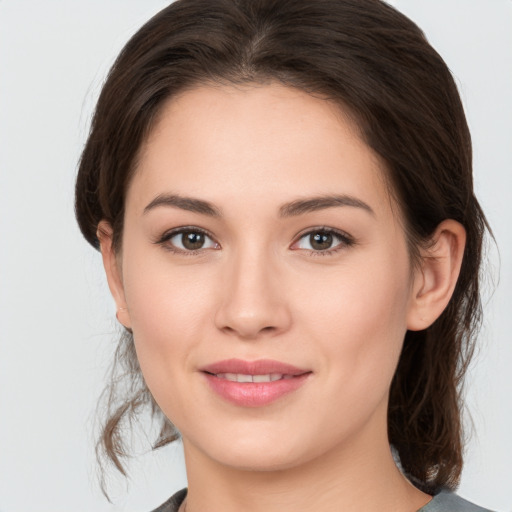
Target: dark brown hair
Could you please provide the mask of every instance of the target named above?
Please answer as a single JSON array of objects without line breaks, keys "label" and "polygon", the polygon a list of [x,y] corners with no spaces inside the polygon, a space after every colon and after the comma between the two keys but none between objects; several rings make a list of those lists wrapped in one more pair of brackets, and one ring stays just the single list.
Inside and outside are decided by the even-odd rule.
[{"label": "dark brown hair", "polygon": [[[334,101],[355,118],[364,140],[385,162],[392,191],[401,209],[413,258],[417,247],[427,243],[438,224],[448,217],[461,223],[467,231],[467,241],[460,276],[449,306],[432,326],[420,332],[407,332],[401,357],[391,386],[388,419],[389,440],[398,453],[404,471],[419,488],[432,493],[443,487],[456,488],[462,468],[461,385],[473,348],[480,317],[479,276],[483,237],[487,223],[473,192],[471,141],[463,109],[455,83],[446,65],[413,22],[380,0],[177,0],[148,21],[126,44],[110,71],[97,104],[91,130],[80,161],[76,190],[76,216],[85,239],[98,249],[96,232],[99,221],[105,219],[114,227],[114,248],[119,249],[122,243],[125,192],[136,167],[138,153],[166,99],[200,83],[231,84],[276,81]],[[129,381],[128,387],[114,379],[109,394],[109,412],[99,445],[124,474],[120,457],[126,453],[121,436],[122,423],[147,407],[163,426],[157,447],[177,438],[177,433],[155,405],[143,381],[133,347],[131,333],[126,332],[116,353],[116,364]]]}]

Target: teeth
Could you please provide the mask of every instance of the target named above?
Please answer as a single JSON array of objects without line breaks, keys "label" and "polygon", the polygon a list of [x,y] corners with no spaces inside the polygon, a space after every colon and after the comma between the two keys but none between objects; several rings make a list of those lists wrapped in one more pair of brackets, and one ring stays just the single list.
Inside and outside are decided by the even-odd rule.
[{"label": "teeth", "polygon": [[291,379],[292,375],[275,374],[255,375],[241,374],[225,373],[216,374],[218,378],[224,379],[235,382],[245,383],[252,382],[259,383],[268,382],[272,382],[283,379]]},{"label": "teeth", "polygon": [[255,382],[270,382],[271,380],[271,376],[269,375],[254,375],[252,379],[254,383]]}]

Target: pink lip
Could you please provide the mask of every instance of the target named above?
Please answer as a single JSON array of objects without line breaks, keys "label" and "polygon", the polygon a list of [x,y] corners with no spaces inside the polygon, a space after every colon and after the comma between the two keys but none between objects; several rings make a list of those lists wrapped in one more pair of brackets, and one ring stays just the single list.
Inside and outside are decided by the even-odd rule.
[{"label": "pink lip", "polygon": [[299,368],[292,365],[273,360],[264,359],[253,361],[246,361],[238,359],[230,359],[216,362],[200,368],[201,371],[215,374],[224,373],[231,373],[257,375],[261,375],[273,373],[278,373],[288,375],[301,375],[310,371]]},{"label": "pink lip", "polygon": [[[258,407],[270,404],[285,395],[296,390],[304,384],[312,372],[308,370],[301,369],[292,365],[273,360],[244,361],[237,359],[230,359],[208,365],[199,369],[203,373],[211,389],[226,400],[238,406],[253,407]],[[268,382],[235,382],[216,376],[225,373],[252,375],[281,374],[289,378]]]}]

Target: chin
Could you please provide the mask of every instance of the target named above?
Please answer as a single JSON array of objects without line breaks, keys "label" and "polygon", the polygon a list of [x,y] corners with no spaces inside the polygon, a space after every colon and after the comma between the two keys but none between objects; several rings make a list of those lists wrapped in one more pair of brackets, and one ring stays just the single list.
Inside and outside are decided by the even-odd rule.
[{"label": "chin", "polygon": [[255,436],[253,431],[252,435],[242,437],[230,436],[222,437],[211,435],[208,444],[201,443],[196,446],[213,461],[224,466],[243,471],[259,471],[264,472],[285,470],[300,464],[303,459],[307,458],[303,448],[295,443],[286,443],[281,439],[277,440],[271,436]]},{"label": "chin", "polygon": [[240,471],[257,472],[270,472],[286,470],[296,466],[301,462],[295,457],[287,456],[283,454],[274,454],[262,453],[263,450],[258,449],[248,453],[237,453],[223,454],[223,457],[216,460],[220,463],[224,465]]}]

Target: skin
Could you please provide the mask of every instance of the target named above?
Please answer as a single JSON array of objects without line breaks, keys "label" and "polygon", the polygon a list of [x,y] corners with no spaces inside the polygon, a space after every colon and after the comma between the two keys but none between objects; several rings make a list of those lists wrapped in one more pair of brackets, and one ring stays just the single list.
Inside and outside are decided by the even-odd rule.
[{"label": "skin", "polygon": [[[238,87],[198,87],[168,101],[141,152],[139,165],[127,192],[123,246],[116,254],[111,247],[111,227],[103,221],[98,230],[109,285],[118,307],[118,319],[133,331],[137,353],[145,380],[159,406],[182,433],[189,485],[187,512],[300,510],[343,511],[415,511],[431,499],[413,487],[399,472],[392,458],[387,437],[386,415],[389,389],[407,329],[424,329],[446,308],[458,275],[465,240],[464,229],[453,220],[443,221],[434,235],[434,243],[419,268],[412,268],[398,206],[393,204],[384,177],[384,165],[360,138],[353,122],[331,103],[287,87],[273,84]],[[209,388],[199,367],[227,358],[279,360],[313,372],[301,388],[264,407],[248,408],[226,402]],[[337,205],[284,217],[279,214],[283,205],[303,198],[343,194],[369,206]],[[209,201],[220,213],[219,217],[167,205],[144,209],[163,193]],[[210,233],[200,251],[187,253],[180,236],[161,240],[171,229],[185,226]],[[327,250],[312,247],[309,234],[327,228],[340,232]]]}]

